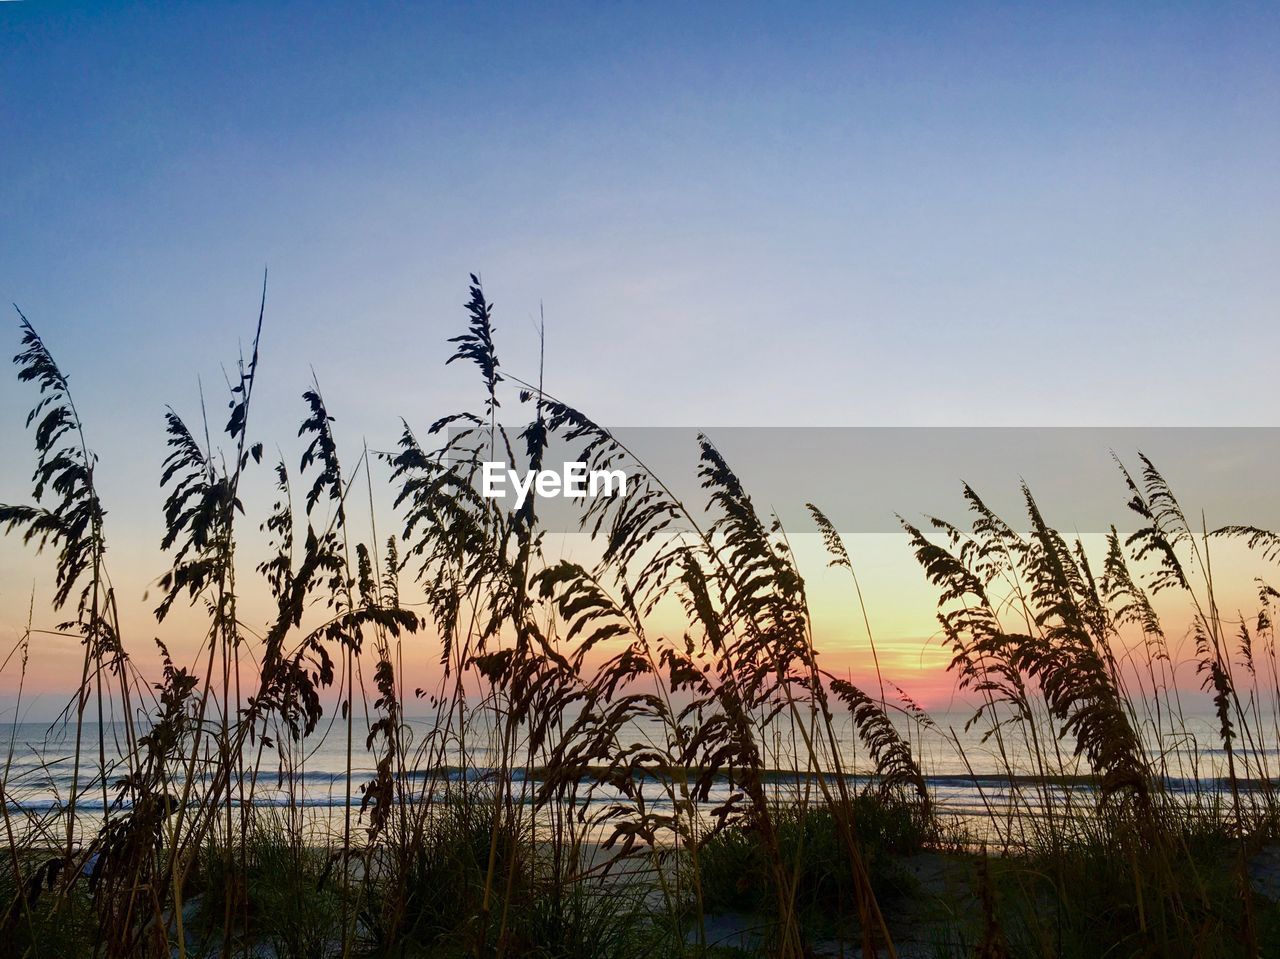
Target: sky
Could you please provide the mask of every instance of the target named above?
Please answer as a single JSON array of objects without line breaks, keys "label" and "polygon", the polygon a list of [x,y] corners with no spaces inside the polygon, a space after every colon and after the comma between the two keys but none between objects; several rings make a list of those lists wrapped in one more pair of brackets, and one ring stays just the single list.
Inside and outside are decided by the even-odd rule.
[{"label": "sky", "polygon": [[[154,633],[139,595],[164,568],[157,489],[165,404],[194,415],[252,332],[264,269],[270,269],[258,425],[260,437],[289,448],[313,371],[348,443],[390,447],[402,416],[421,425],[474,400],[474,380],[443,363],[462,323],[468,273],[479,272],[496,307],[500,357],[530,375],[537,366],[536,316],[546,315],[546,385],[613,426],[971,425],[1276,425],[1273,359],[1280,344],[1280,11],[1269,5],[646,4],[58,4],[0,2],[0,297],[19,305],[66,368],[97,451],[118,587],[139,599],[129,624]],[[31,391],[0,376],[0,502],[24,499],[32,460],[23,422]],[[0,543],[0,643],[20,630],[32,590],[46,596],[49,565]],[[54,691],[76,651],[48,647],[36,685]],[[0,344],[17,350],[16,314]]]}]

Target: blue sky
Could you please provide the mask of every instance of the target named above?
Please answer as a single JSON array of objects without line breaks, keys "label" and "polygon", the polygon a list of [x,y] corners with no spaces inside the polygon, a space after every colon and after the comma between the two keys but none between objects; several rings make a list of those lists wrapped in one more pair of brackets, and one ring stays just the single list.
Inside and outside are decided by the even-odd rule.
[{"label": "blue sky", "polygon": [[[532,373],[537,352],[532,319],[546,305],[548,387],[608,423],[624,425],[1057,424],[1275,424],[1275,352],[1280,343],[1280,14],[1266,5],[947,6],[926,4],[670,5],[92,4],[0,3],[0,298],[20,304],[68,370],[103,465],[99,474],[123,550],[155,548],[162,407],[197,410],[199,381],[212,396],[254,318],[263,266],[271,267],[258,435],[289,447],[313,366],[344,436],[388,447],[402,415],[421,425],[476,398],[471,377],[442,363],[462,322],[467,272],[479,270],[498,309],[499,352],[507,366]],[[0,501],[21,496],[30,465],[22,422],[30,392],[0,377]],[[0,608],[30,587],[25,553],[0,548]],[[17,345],[16,324],[0,327],[4,354]]]},{"label": "blue sky", "polygon": [[[26,1],[1,9],[0,294],[20,304],[111,419],[158,416],[159,404],[190,398],[196,375],[211,379],[249,325],[262,265],[272,267],[267,369],[291,396],[311,364],[361,428],[448,400],[460,384],[439,367],[471,270],[481,271],[496,302],[506,362],[527,367],[539,300],[549,316],[548,373],[558,387],[611,423],[1272,422],[1267,356],[1277,344],[1280,159],[1280,37],[1275,10],[1179,5],[1162,12],[910,5],[774,7],[406,7],[356,4],[96,5],[87,10]],[[597,370],[622,358],[625,374],[602,381]]]},{"label": "blue sky", "polygon": [[[181,398],[248,327],[262,265],[272,268],[268,368],[294,391],[308,361],[357,416],[429,406],[457,386],[439,370],[443,336],[458,326],[467,270],[481,270],[497,303],[508,363],[530,357],[531,319],[543,300],[549,316],[549,373],[563,390],[613,423],[779,423],[1271,421],[1266,354],[1274,344],[1280,143],[1280,34],[1273,11],[1180,5],[1161,13],[904,5],[699,8],[528,6],[94,5],[88,10],[28,2],[0,9],[0,137],[0,293],[22,305],[101,405],[123,417]],[[595,371],[622,355],[627,374],[604,385]]]}]

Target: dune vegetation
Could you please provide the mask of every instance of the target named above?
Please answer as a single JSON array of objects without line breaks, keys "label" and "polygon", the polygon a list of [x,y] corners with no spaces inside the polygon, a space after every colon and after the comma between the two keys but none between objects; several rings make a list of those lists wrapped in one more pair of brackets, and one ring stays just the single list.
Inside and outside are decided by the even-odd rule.
[{"label": "dune vegetation", "polygon": [[[0,954],[25,957],[338,956],[614,957],[705,956],[1252,956],[1280,954],[1280,912],[1254,881],[1254,863],[1277,840],[1276,755],[1280,692],[1270,585],[1248,617],[1226,616],[1216,603],[1210,549],[1232,538],[1270,564],[1280,558],[1280,536],[1257,528],[1197,529],[1151,461],[1118,473],[1120,517],[1100,558],[1054,528],[1025,489],[1025,515],[1002,520],[967,486],[968,522],[902,527],[939,600],[938,619],[957,685],[978,705],[969,721],[1006,757],[1004,799],[980,832],[941,811],[914,744],[921,730],[959,741],[882,675],[860,687],[824,669],[815,650],[805,580],[778,520],[760,511],[709,437],[699,443],[701,503],[684,503],[605,427],[499,364],[490,304],[473,276],[464,330],[450,342],[477,377],[476,407],[403,432],[392,451],[345,450],[318,383],[303,393],[299,457],[271,464],[252,417],[266,293],[252,344],[233,370],[226,424],[165,416],[169,456],[159,468],[167,561],[154,616],[189,605],[204,615],[193,662],[121,629],[92,450],[63,371],[24,316],[16,371],[31,386],[35,473],[26,504],[0,507],[4,530],[56,555],[55,617],[84,647],[78,692],[68,709],[70,786],[51,809],[24,809],[7,763],[0,784],[6,838],[0,869]],[[594,471],[626,470],[629,495],[584,499],[579,520],[596,549],[588,563],[565,561],[546,548],[535,495],[508,510],[480,494],[483,463],[497,458],[537,472],[553,438]],[[1226,775],[1204,773],[1178,749],[1187,733],[1175,662],[1152,596],[1178,597],[1195,623],[1194,666],[1212,699]],[[346,754],[345,794],[323,833],[308,823],[307,744],[325,730]],[[838,531],[814,505],[814,527],[860,603],[854,564]],[[237,601],[255,577],[268,587],[276,610],[269,624],[247,623]],[[241,487],[274,481],[278,496],[269,516],[244,516]],[[404,664],[439,652],[438,688],[406,689]],[[28,629],[4,667],[19,677],[40,636]],[[874,769],[856,769],[839,729],[848,721]],[[653,612],[665,604],[683,609],[683,630],[655,630]],[[373,484],[390,481],[395,515],[375,515]],[[246,555],[246,541],[270,543],[264,555]]]}]

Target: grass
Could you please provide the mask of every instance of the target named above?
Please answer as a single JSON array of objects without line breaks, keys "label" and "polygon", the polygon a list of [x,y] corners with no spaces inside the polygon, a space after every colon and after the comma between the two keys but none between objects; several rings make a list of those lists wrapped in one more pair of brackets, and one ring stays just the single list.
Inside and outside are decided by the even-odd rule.
[{"label": "grass", "polygon": [[235,939],[256,939],[265,942],[280,959],[317,959],[331,953],[333,944],[341,940],[342,903],[333,879],[332,863],[324,851],[302,845],[267,815],[252,824],[246,841],[240,851],[210,842],[189,879],[187,897],[195,906],[187,916],[187,936],[194,952],[205,953],[220,945],[228,916],[237,923]]},{"label": "grass", "polygon": [[[1278,951],[1276,906],[1250,891],[1249,856],[1278,837],[1269,744],[1280,729],[1272,589],[1263,582],[1255,611],[1228,620],[1219,608],[1210,555],[1221,540],[1236,539],[1268,565],[1280,558],[1280,537],[1256,528],[1196,529],[1154,463],[1119,476],[1135,527],[1096,557],[1049,525],[1030,490],[1017,525],[998,516],[968,487],[969,524],[903,525],[909,543],[939,598],[938,617],[958,687],[981,704],[970,722],[998,750],[1012,806],[979,838],[947,829],[912,744],[922,728],[962,745],[879,672],[865,690],[818,665],[804,580],[777,517],[763,514],[709,438],[698,445],[706,509],[683,502],[608,430],[498,362],[491,306],[474,276],[454,356],[479,374],[478,407],[439,419],[421,436],[406,424],[395,451],[346,453],[317,381],[302,393],[299,467],[266,463],[253,412],[266,286],[251,349],[233,366],[225,425],[166,415],[169,454],[161,468],[167,572],[159,582],[158,620],[185,604],[205,614],[191,662],[121,632],[92,450],[62,369],[24,316],[17,375],[38,390],[31,416],[36,466],[29,503],[0,507],[0,527],[57,556],[53,611],[83,647],[79,689],[69,706],[71,787],[48,815],[3,804],[8,856],[0,868],[3,955],[78,957],[252,956],[701,957],[752,951],[799,959],[823,944],[847,954],[895,956],[895,933],[944,956],[1256,956]],[[625,469],[633,482],[628,497],[586,501],[580,518],[600,557],[587,566],[548,555],[535,499],[512,511],[477,494],[480,464],[498,454],[538,469],[554,437],[592,469]],[[1221,790],[1169,746],[1188,735],[1176,674],[1193,667],[1212,699],[1228,775]],[[305,825],[308,751],[322,729],[345,755],[344,802],[327,835]],[[1179,597],[1194,618],[1194,656],[1176,663],[1151,597]],[[866,617],[853,563],[833,525],[813,506],[814,525]],[[443,680],[431,690],[406,689],[404,663],[438,647]],[[707,932],[724,912],[744,912],[762,935],[734,946]],[[253,589],[269,594],[274,615],[262,630],[246,627],[242,599]],[[872,767],[869,785],[838,738],[844,713]],[[275,505],[264,518],[242,515],[250,484],[275,487]],[[41,631],[31,626],[5,664],[22,678]],[[119,762],[93,718],[123,716]],[[655,630],[656,609],[684,609],[684,630]],[[375,475],[392,486],[393,516],[376,511]],[[251,558],[246,521],[262,527],[266,553]],[[528,426],[509,433],[498,413],[526,409]],[[921,882],[906,866],[929,862],[946,881]],[[259,801],[278,781],[284,806]],[[99,822],[83,814],[90,801],[108,810]],[[404,719],[426,710],[425,735]],[[12,749],[0,785],[11,794]]]},{"label": "grass", "polygon": [[[777,817],[779,851],[784,861],[795,865],[787,872],[796,908],[808,927],[821,924],[827,917],[840,916],[851,899],[855,882],[833,810],[822,808],[804,811],[793,807],[779,810]],[[857,826],[873,890],[878,900],[887,905],[915,892],[915,882],[899,867],[900,859],[923,851],[932,833],[915,808],[871,794],[856,795],[850,811]],[[755,829],[747,822],[716,833],[700,850],[699,862],[704,904],[709,910],[763,913],[776,896],[764,849]]]},{"label": "grass", "polygon": [[40,869],[48,859],[27,853],[20,856],[19,864],[13,869],[7,870],[0,879],[0,896],[6,904],[3,938],[0,953],[17,956],[28,956],[32,959],[60,959],[67,956],[87,955],[96,927],[96,916],[91,898],[83,887],[74,884],[63,896],[56,898],[39,892]]}]

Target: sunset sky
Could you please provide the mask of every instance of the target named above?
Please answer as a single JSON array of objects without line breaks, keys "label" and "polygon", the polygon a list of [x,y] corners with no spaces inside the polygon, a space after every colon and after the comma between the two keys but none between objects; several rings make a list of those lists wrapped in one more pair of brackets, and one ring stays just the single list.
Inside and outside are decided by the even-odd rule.
[{"label": "sunset sky", "polygon": [[[534,319],[545,309],[547,387],[612,426],[1065,425],[1274,425],[1280,293],[1280,11],[1273,5],[1090,6],[638,4],[610,6],[295,4],[63,4],[0,2],[0,297],[24,310],[68,373],[100,463],[113,577],[140,657],[158,633],[194,653],[179,624],[157,631],[142,595],[164,568],[158,486],[165,404],[198,416],[201,384],[219,416],[224,372],[252,331],[264,266],[271,270],[255,435],[296,463],[300,397],[315,370],[345,443],[389,449],[403,417],[420,426],[475,401],[474,377],[443,363],[462,324],[468,272],[480,272],[496,307],[500,357],[509,368],[533,375],[538,362]],[[933,598],[898,536],[859,539],[873,623],[904,677],[942,695],[941,652],[918,652],[932,630]],[[49,626],[50,564],[12,540],[0,542],[0,643],[6,652],[19,637],[34,587],[37,625]],[[26,502],[33,456],[23,423],[33,392],[0,375],[0,502]],[[49,639],[32,655],[31,687],[52,703],[79,678],[75,642]],[[828,648],[865,669],[855,620],[833,586],[821,613]],[[17,352],[17,319],[0,326],[0,356]],[[255,527],[270,499],[267,488],[246,504]],[[0,698],[12,694],[12,669],[0,676]]]}]

